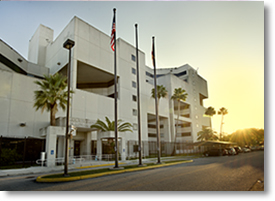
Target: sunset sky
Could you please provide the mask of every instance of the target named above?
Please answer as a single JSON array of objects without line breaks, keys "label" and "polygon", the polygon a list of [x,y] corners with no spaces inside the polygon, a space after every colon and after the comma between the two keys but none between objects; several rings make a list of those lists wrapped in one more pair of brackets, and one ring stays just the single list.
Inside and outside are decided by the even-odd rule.
[{"label": "sunset sky", "polygon": [[[28,43],[38,26],[42,24],[53,29],[55,39],[75,15],[107,34],[111,33],[112,9],[117,8],[117,35],[135,46],[134,24],[139,23],[139,47],[146,55],[146,64],[152,68],[151,55],[151,38],[155,35],[157,67],[178,67],[187,63],[197,70],[199,74],[207,80],[209,97],[204,103],[205,107],[212,106],[217,110],[222,107],[227,108],[229,113],[224,118],[224,132],[230,134],[238,129],[249,128],[264,128],[264,3],[256,1],[194,2],[5,2],[1,1],[0,6],[0,38],[21,54],[27,59]],[[219,132],[221,116],[216,114],[213,118],[213,129]]]}]

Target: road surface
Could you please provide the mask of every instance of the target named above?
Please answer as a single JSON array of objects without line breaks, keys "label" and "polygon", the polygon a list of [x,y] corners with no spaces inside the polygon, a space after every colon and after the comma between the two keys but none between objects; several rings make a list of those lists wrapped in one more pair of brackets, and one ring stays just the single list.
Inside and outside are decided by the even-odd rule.
[{"label": "road surface", "polygon": [[17,176],[0,178],[0,190],[3,191],[246,191],[253,190],[253,186],[256,184],[264,185],[257,180],[264,181],[264,151],[255,151],[257,152],[246,153],[242,153],[236,156],[209,157],[194,159],[194,163],[188,163],[171,166],[148,170],[111,175],[102,177],[77,181],[61,183],[37,183],[35,179],[37,175]]}]

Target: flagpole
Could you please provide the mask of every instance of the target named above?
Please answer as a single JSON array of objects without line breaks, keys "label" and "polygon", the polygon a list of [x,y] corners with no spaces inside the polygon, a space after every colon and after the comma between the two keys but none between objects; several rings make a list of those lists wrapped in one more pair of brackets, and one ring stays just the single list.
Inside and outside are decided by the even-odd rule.
[{"label": "flagpole", "polygon": [[154,39],[154,35],[152,38],[152,43],[153,45],[152,50],[152,54],[154,70],[154,79],[155,95],[155,103],[156,119],[157,136],[157,144],[158,158],[158,162],[156,163],[161,163],[160,159],[161,155],[160,152],[161,154],[160,145],[160,129],[159,122],[158,105],[157,88],[156,76],[156,72],[155,55]]},{"label": "flagpole", "polygon": [[[116,58],[116,31],[115,29],[114,36],[114,75],[114,87],[115,91],[114,93],[115,103],[114,107],[115,109],[114,114],[115,112],[115,167],[113,168],[118,168],[118,138],[117,121],[117,75]],[[115,23],[116,8],[113,9],[114,15],[114,21]]]},{"label": "flagpole", "polygon": [[142,166],[142,154],[141,147],[142,149],[141,140],[141,131],[140,114],[140,98],[139,81],[139,65],[138,48],[138,24],[135,24],[136,38],[136,68],[137,84],[137,101],[138,117],[138,137],[139,145],[138,149],[139,155],[139,165]]}]

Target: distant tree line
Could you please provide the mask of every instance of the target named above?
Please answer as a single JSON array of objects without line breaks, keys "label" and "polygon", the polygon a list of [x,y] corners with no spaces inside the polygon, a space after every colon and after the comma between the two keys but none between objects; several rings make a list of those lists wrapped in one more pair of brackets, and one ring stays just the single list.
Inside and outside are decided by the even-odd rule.
[{"label": "distant tree line", "polygon": [[[212,130],[211,125],[210,128],[203,128],[202,131],[198,132],[197,134],[198,138],[197,139],[202,141],[205,140],[213,140],[228,141],[235,142],[240,146],[255,146],[264,144],[264,129],[251,128],[243,129],[238,130],[232,133],[233,134],[224,135],[222,131],[222,126],[224,123],[224,115],[228,114],[228,110],[226,108],[222,107],[217,113],[222,116],[221,123],[220,131],[219,136],[216,131]],[[213,117],[216,113],[215,109],[212,107],[208,107],[205,112],[205,116],[206,115],[210,117]]]},{"label": "distant tree line", "polygon": [[246,145],[251,146],[255,146],[264,144],[264,129],[250,128],[246,129],[242,129],[238,130],[233,133],[226,136],[222,136],[225,137],[221,140],[235,142],[240,146],[244,146]]}]

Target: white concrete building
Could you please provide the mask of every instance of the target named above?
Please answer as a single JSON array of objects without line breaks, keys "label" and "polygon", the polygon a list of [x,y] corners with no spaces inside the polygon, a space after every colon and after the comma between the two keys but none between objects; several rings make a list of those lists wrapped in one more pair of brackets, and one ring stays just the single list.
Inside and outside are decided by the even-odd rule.
[{"label": "white concrete building", "polygon": [[[89,127],[98,119],[105,120],[105,116],[114,121],[114,56],[110,46],[110,36],[100,31],[77,17],[74,17],[57,38],[53,40],[53,30],[41,24],[30,40],[28,60],[26,60],[0,39],[0,128],[1,136],[9,138],[30,136],[47,140],[45,148],[50,165],[54,164],[55,158],[63,157],[65,149],[65,124],[66,114],[60,109],[57,115],[57,127],[49,126],[50,118],[49,113],[37,111],[33,108],[34,100],[34,91],[38,89],[34,81],[42,78],[44,74],[54,74],[58,72],[67,75],[68,55],[68,50],[63,48],[63,44],[68,38],[76,42],[72,50],[72,58],[71,86],[75,93],[72,95],[71,112],[71,124],[77,127],[77,132],[71,141],[70,150],[70,155],[100,155],[106,153],[114,135],[110,133],[102,133],[93,130]],[[187,91],[188,95],[186,102],[181,102],[180,127],[177,140],[184,142],[195,142],[197,138],[197,132],[210,125],[210,119],[203,116],[205,110],[202,100],[208,97],[207,83],[191,66],[187,64],[176,68],[169,68],[157,69],[157,84],[165,86],[168,91],[168,96],[160,100],[159,112],[161,125],[161,141],[173,142],[177,115],[177,105],[171,99],[175,88],[181,87]],[[136,79],[136,51],[134,46],[119,38],[117,42],[118,105],[118,118],[133,124],[133,132],[119,133],[119,139],[121,159],[124,160],[134,154],[134,143],[138,141],[137,124]],[[150,92],[153,87],[153,69],[145,65],[145,53],[139,50],[140,93],[141,107],[141,130],[143,145],[143,153],[149,156],[152,144],[147,142],[156,142],[155,115],[155,104]]]}]

